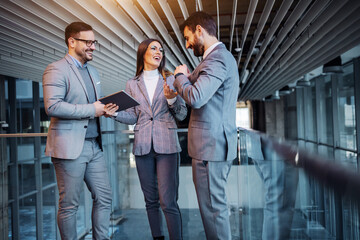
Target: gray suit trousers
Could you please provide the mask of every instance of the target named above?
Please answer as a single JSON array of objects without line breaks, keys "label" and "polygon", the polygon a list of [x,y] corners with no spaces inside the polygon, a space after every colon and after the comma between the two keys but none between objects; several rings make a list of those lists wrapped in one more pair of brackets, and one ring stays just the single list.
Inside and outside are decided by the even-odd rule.
[{"label": "gray suit trousers", "polygon": [[163,236],[162,223],[162,218],[160,210],[160,205],[165,217],[169,234],[170,240],[178,240],[182,239],[182,223],[180,210],[177,203],[178,185],[178,153],[168,154],[157,154],[152,147],[149,154],[135,157],[138,174],[146,205],[146,209],[151,230],[153,238]]},{"label": "gray suit trousers", "polygon": [[225,190],[227,181],[227,178],[231,168],[232,161],[205,161],[193,159],[192,162],[193,179],[195,187],[201,215],[207,240],[231,240],[231,234],[229,218],[229,213],[227,205],[227,199]]},{"label": "gray suit trousers", "polygon": [[80,202],[80,197],[83,187],[84,180],[91,194],[93,200],[92,217],[92,221],[93,239],[109,239],[108,234],[110,218],[112,197],[107,168],[103,154],[96,140],[88,141],[86,140],[81,154],[78,158],[73,160],[65,159],[51,158],[55,168],[60,198],[59,200],[58,221],[58,225],[62,240],[78,240],[77,234],[76,215]]}]

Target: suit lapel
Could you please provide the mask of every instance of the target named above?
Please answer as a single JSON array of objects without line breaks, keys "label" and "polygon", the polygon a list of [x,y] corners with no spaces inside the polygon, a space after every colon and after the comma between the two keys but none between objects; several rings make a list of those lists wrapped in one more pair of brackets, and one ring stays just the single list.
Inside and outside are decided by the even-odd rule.
[{"label": "suit lapel", "polygon": [[148,110],[148,113],[152,115],[151,112],[151,107],[149,98],[145,84],[143,77],[143,74],[141,74],[138,79],[137,82],[138,88],[139,86],[140,91],[143,95],[146,100],[147,103],[147,107],[144,107],[145,110]]},{"label": "suit lapel", "polygon": [[152,107],[156,105],[155,104],[159,99],[158,95],[162,93],[163,91],[163,81],[164,81],[162,76],[160,74],[159,77],[156,88],[154,94],[152,105]]},{"label": "suit lapel", "polygon": [[89,98],[87,90],[84,82],[78,70],[70,56],[66,55],[65,57],[70,66],[70,67],[76,76],[82,86],[83,89],[87,98],[87,99],[89,103]]}]

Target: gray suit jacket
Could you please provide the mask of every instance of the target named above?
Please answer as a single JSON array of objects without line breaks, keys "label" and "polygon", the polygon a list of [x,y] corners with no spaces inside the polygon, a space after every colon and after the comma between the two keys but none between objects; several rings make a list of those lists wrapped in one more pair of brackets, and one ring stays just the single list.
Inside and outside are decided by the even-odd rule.
[{"label": "gray suit jacket", "polygon": [[[86,129],[87,131],[88,120],[94,118],[95,114],[95,107],[89,103],[87,90],[84,82],[76,66],[70,56],[66,55],[63,59],[48,65],[43,75],[43,87],[45,111],[51,118],[48,134],[45,154],[52,157],[66,159],[74,159],[78,158],[82,150],[85,139]],[[96,69],[88,65],[88,69],[96,91],[96,100],[100,95],[100,81]]]},{"label": "gray suit jacket", "polygon": [[239,83],[238,68],[235,60],[231,53],[226,49],[224,44],[220,44],[213,49],[204,60],[203,59],[188,78],[184,75],[181,75],[176,78],[174,85],[180,96],[182,96],[186,103],[192,107],[189,124],[188,137],[188,151],[190,156],[195,159],[210,161],[217,161],[232,160],[236,158],[237,146],[236,113],[236,105],[239,87]]},{"label": "gray suit jacket", "polygon": [[[136,124],[134,131],[134,142],[133,151],[134,155],[145,155],[149,153],[152,145],[156,153],[165,154],[169,154],[179,152],[181,151],[176,129],[178,128],[174,119],[183,120],[187,114],[187,109],[184,101],[181,97],[177,96],[177,99],[173,105],[169,106],[163,92],[163,79],[160,77],[157,84],[151,106],[149,98],[142,74],[138,77],[128,80],[126,87],[126,91],[140,103],[140,105],[123,111],[120,111],[115,119],[120,122],[127,124]],[[166,81],[169,86],[172,87],[174,80],[174,76],[169,76]]]}]

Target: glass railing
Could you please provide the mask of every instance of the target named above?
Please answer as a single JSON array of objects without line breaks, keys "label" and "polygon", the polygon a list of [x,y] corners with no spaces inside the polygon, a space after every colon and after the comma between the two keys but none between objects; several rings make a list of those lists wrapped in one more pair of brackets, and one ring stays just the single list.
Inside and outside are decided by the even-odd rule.
[{"label": "glass railing", "polygon": [[[238,158],[234,160],[228,179],[227,194],[232,235],[233,239],[360,239],[359,224],[359,174],[356,160],[357,156],[354,152],[320,146],[302,141],[289,143],[270,138],[253,131],[239,129]],[[8,192],[8,219],[9,239],[59,239],[56,223],[58,193],[54,168],[49,158],[44,155],[46,134],[30,135],[4,135],[0,136],[5,141],[7,152],[7,172],[1,176],[7,176],[6,184]],[[104,153],[110,175],[113,197],[111,224],[109,235],[113,239],[150,239],[151,235],[145,208],[144,200],[135,165],[135,159],[132,153],[133,132],[129,130],[105,131],[102,137]],[[178,134],[183,151],[179,155],[181,159],[179,171],[179,195],[178,202],[182,215],[184,239],[206,239],[198,207],[194,185],[192,181],[191,159],[187,154],[187,129],[179,129]],[[84,239],[91,234],[91,224],[90,220],[92,199],[84,184],[77,220],[78,235]],[[168,240],[168,236],[165,220],[164,223],[164,234]],[[339,159],[333,160],[328,156],[339,156]]]},{"label": "glass railing", "polygon": [[359,225],[360,181],[360,176],[356,160],[356,153],[303,141],[293,142],[286,142],[244,129],[239,129],[239,136],[241,149],[240,160],[246,172],[242,177],[243,182],[240,194],[244,200],[242,204],[242,239],[360,239]]}]

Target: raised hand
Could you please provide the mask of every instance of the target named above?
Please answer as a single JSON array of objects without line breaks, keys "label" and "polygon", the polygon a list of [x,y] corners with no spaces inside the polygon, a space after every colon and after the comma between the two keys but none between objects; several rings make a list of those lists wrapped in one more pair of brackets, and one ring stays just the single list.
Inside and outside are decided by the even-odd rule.
[{"label": "raised hand", "polygon": [[163,86],[163,90],[164,94],[167,99],[172,99],[176,97],[178,93],[170,88],[169,86],[166,82],[166,81],[165,79]]}]

